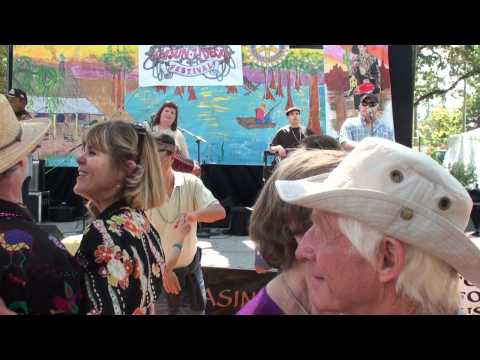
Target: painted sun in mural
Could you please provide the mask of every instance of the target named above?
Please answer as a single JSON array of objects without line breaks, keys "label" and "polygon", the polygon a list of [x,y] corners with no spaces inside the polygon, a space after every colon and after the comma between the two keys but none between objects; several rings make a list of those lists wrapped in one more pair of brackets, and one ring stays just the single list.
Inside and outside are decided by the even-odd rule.
[{"label": "painted sun in mural", "polygon": [[266,66],[277,65],[283,61],[288,54],[289,46],[287,45],[248,45],[247,48],[247,52],[251,60],[258,65],[262,66]]}]

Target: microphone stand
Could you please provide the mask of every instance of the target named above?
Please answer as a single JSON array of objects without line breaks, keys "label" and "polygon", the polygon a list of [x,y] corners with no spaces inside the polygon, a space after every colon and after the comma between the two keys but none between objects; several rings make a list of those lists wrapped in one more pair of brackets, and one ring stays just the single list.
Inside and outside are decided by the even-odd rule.
[{"label": "microphone stand", "polygon": [[207,141],[201,137],[196,135],[185,129],[178,127],[179,130],[186,133],[194,138],[196,143],[197,143],[197,154],[198,162],[199,166],[201,164],[200,159],[200,143],[207,143]]}]

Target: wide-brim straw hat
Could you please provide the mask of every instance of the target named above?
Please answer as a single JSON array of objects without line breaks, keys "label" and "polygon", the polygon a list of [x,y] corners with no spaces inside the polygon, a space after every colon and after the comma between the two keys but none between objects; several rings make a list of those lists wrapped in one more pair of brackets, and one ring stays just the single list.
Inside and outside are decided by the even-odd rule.
[{"label": "wide-brim straw hat", "polygon": [[4,95],[0,95],[0,174],[10,168],[20,160],[34,150],[42,140],[50,125],[49,119],[18,121],[8,100]]},{"label": "wide-brim straw hat", "polygon": [[469,194],[459,182],[444,168],[428,156],[392,141],[378,138],[364,138],[329,175],[323,182],[303,180],[289,181],[276,180],[276,185],[280,198],[286,202],[353,218],[370,226],[385,234],[417,247],[449,264],[468,280],[480,286],[480,248],[464,232],[469,220],[473,203]]}]

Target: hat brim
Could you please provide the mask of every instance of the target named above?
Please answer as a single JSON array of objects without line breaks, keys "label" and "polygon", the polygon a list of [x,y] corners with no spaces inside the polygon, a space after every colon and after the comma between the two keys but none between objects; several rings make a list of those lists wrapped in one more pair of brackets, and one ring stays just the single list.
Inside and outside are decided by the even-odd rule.
[{"label": "hat brim", "polygon": [[43,119],[27,120],[21,122],[22,130],[22,136],[21,141],[16,142],[4,149],[0,151],[0,173],[1,173],[13,166],[21,159],[33,151],[38,144],[42,141],[43,137],[48,130],[50,123],[48,117]]},{"label": "hat brim", "polygon": [[[449,222],[431,210],[414,203],[396,198],[390,194],[362,189],[351,188],[347,189],[336,188],[323,183],[301,180],[293,181],[277,180],[276,185],[280,198],[286,202],[305,207],[312,208],[350,217],[367,224],[383,233],[420,248],[449,264],[467,279],[480,287],[480,244],[476,244],[464,234],[463,229],[459,229]],[[413,210],[413,218],[405,221],[400,215],[403,208],[409,208]]]}]

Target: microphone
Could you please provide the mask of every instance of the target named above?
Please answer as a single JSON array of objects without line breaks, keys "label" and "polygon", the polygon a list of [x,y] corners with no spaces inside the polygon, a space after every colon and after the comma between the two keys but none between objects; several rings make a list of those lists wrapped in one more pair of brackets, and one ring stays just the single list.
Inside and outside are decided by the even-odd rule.
[{"label": "microphone", "polygon": [[201,142],[206,143],[207,143],[207,141],[201,137],[199,136],[194,136],[195,138],[196,139]]},{"label": "microphone", "polygon": [[203,139],[203,138],[192,133],[187,130],[180,127],[177,127],[179,130],[188,134],[195,138],[196,140],[200,142],[207,143],[207,140]]},{"label": "microphone", "polygon": [[368,108],[367,111],[367,113],[369,120],[374,120],[374,112],[372,108]]}]

